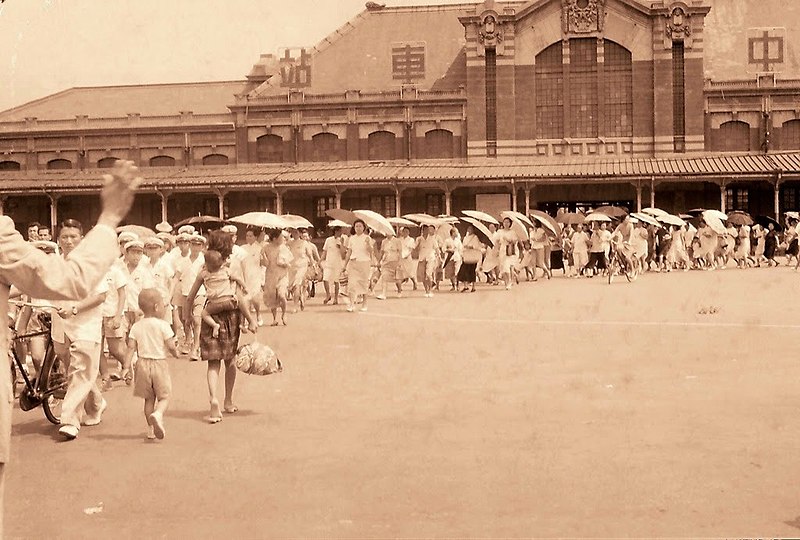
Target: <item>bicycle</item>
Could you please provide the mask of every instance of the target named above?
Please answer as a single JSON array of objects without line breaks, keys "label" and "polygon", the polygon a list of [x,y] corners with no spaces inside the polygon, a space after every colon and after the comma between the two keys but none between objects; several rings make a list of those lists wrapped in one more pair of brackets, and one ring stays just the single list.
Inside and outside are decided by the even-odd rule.
[{"label": "bicycle", "polygon": [[[49,313],[42,312],[33,314],[38,317],[42,330],[18,335],[12,323],[10,329],[12,340],[9,354],[13,357],[12,374],[15,367],[22,377],[24,386],[19,395],[20,410],[29,411],[41,405],[47,420],[56,425],[60,424],[61,408],[67,390],[67,364],[56,355],[50,334],[51,322],[51,317]],[[46,341],[44,358],[37,377],[32,378],[28,373],[25,367],[24,360],[20,359],[15,345],[22,340],[44,335]],[[19,307],[29,307],[33,309],[53,309],[52,306],[37,305],[24,302],[9,302]],[[16,381],[16,375],[12,380]]]},{"label": "bicycle", "polygon": [[612,284],[614,277],[620,273],[624,274],[628,282],[632,282],[636,280],[638,276],[642,271],[640,261],[634,257],[627,258],[620,248],[612,243],[608,267],[608,283]]}]

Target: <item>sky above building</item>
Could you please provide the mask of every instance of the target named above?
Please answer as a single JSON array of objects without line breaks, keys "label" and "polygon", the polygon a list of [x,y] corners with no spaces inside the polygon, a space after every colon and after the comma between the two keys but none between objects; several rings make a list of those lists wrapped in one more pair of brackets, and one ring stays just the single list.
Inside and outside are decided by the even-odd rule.
[{"label": "sky above building", "polygon": [[[243,79],[262,53],[277,53],[280,47],[312,46],[365,9],[365,0],[293,0],[289,2],[266,0],[6,0],[0,6],[0,111],[73,87]],[[448,4],[460,2],[454,0],[392,0],[389,5]]]}]

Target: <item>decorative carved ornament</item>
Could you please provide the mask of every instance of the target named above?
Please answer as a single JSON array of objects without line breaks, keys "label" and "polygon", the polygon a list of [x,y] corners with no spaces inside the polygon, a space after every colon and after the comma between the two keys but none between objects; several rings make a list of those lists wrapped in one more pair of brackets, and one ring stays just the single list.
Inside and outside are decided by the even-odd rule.
[{"label": "decorative carved ornament", "polygon": [[691,18],[685,6],[681,5],[673,5],[667,15],[666,30],[666,34],[668,38],[674,41],[681,41],[691,37]]},{"label": "decorative carved ornament", "polygon": [[605,0],[562,0],[562,20],[563,32],[566,34],[582,34],[596,32],[602,32],[605,13]]},{"label": "decorative carved ornament", "polygon": [[478,35],[480,43],[485,47],[495,47],[503,42],[503,33],[499,23],[497,13],[490,11],[481,15],[480,28]]}]

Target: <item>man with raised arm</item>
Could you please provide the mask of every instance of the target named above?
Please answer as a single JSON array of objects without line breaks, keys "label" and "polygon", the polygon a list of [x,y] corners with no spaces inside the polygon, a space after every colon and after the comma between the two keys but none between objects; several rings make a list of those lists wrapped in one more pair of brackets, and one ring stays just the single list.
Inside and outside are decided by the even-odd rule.
[{"label": "man with raised arm", "polygon": [[[66,258],[53,254],[48,255],[24,240],[16,230],[13,222],[8,216],[0,216],[0,312],[7,312],[9,289],[13,285],[25,294],[38,299],[49,300],[79,300],[89,295],[108,270],[118,254],[116,227],[130,209],[136,188],[141,181],[137,169],[132,162],[119,160],[109,174],[104,176],[105,185],[101,193],[102,211],[96,227],[89,232],[79,246]],[[8,461],[10,452],[11,417],[13,394],[10,366],[6,364],[0,371],[0,537],[2,537],[2,511],[5,465]],[[8,330],[5,325],[0,325],[0,352],[5,358],[8,348]]]}]

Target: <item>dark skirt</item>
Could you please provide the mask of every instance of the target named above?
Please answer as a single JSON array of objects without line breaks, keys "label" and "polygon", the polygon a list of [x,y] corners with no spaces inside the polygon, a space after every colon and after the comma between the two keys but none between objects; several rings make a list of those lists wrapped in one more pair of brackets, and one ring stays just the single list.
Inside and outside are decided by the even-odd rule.
[{"label": "dark skirt", "polygon": [[212,336],[212,328],[204,322],[201,324],[200,339],[200,354],[202,361],[218,360],[232,361],[237,353],[240,335],[241,314],[237,308],[212,315],[212,317],[220,326],[218,339]]},{"label": "dark skirt", "polygon": [[457,276],[458,282],[469,283],[476,283],[476,273],[477,263],[462,263],[462,264],[458,272]]},{"label": "dark skirt", "polygon": [[797,256],[798,254],[798,239],[796,238],[790,242],[786,252],[787,255],[792,256]]}]

